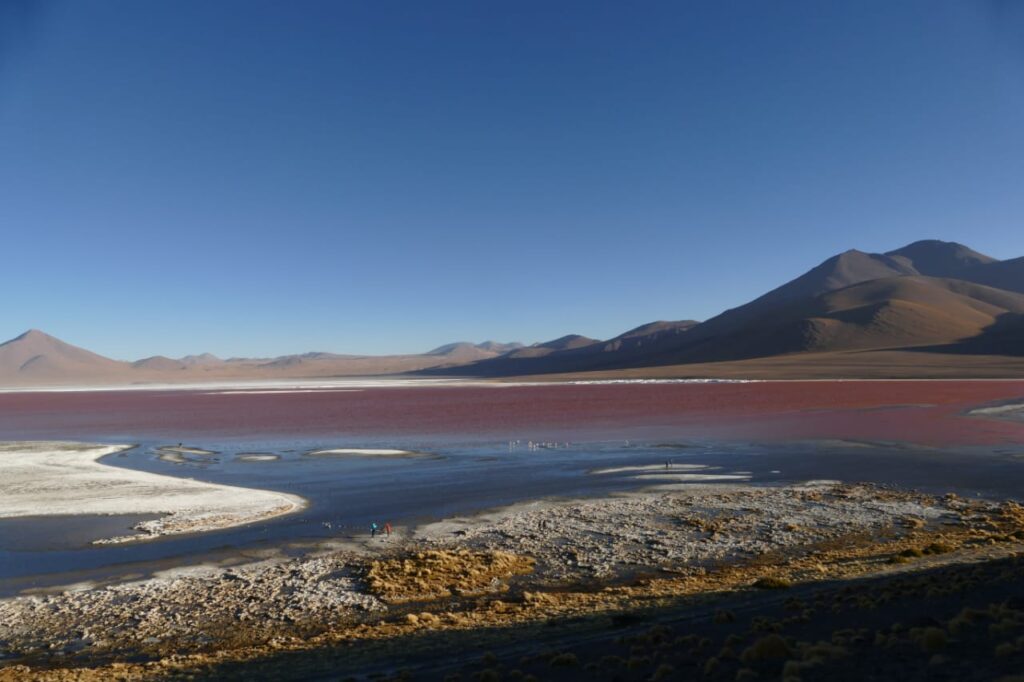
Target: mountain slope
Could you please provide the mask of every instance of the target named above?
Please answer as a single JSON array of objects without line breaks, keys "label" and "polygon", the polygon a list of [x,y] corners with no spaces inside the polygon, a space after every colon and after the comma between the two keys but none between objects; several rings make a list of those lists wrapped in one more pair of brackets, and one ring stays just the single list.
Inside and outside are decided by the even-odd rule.
[{"label": "mountain slope", "polygon": [[[912,312],[915,301],[949,294],[924,293],[921,287],[935,286],[921,282],[904,290],[897,287],[881,288],[899,300],[887,308],[875,311],[878,317],[870,331],[856,331],[837,317],[840,310],[862,308],[859,314],[867,316],[868,310],[862,306],[840,305],[837,300],[818,300],[822,296],[870,282],[908,278],[955,276],[961,280],[979,285],[998,282],[1011,292],[1024,292],[1024,259],[999,261],[954,242],[922,240],[884,254],[873,254],[851,250],[828,259],[803,275],[746,304],[727,311],[694,328],[672,349],[662,348],[641,361],[656,365],[672,362],[698,362],[756,357],[807,350],[862,346],[898,346],[902,343],[950,343],[952,330],[969,328],[980,334],[963,307],[955,306],[948,312],[946,323],[951,334],[923,330],[943,316],[942,307],[950,301]],[[801,331],[791,327],[794,316],[803,319]],[[914,331],[913,324],[921,324],[923,329]],[[868,289],[858,289],[854,293],[866,293]],[[892,334],[886,341],[885,330]],[[876,295],[875,305],[882,306]]]},{"label": "mountain slope", "polygon": [[457,342],[443,345],[428,352],[424,355],[444,357],[448,363],[465,363],[498,356],[508,352],[522,348],[522,344],[516,343],[499,343],[492,340],[477,344],[470,342]]},{"label": "mountain slope", "polygon": [[23,334],[0,345],[0,380],[7,382],[24,382],[34,380],[54,380],[69,376],[85,378],[95,378],[122,373],[129,369],[128,364],[110,359],[64,342],[38,330],[29,330]]},{"label": "mountain slope", "polygon": [[1024,257],[974,266],[968,269],[962,274],[961,278],[981,284],[1011,291],[1024,293]]},{"label": "mountain slope", "polygon": [[699,343],[681,348],[667,357],[657,358],[660,363],[722,361],[804,352],[827,352],[858,349],[903,348],[957,344],[976,337],[1024,313],[1024,295],[957,280],[914,276],[904,276],[868,281],[775,309],[750,325],[716,337],[710,342]]},{"label": "mountain slope", "polygon": [[697,321],[686,320],[674,322],[658,321],[637,327],[607,341],[600,341],[578,335],[571,335],[511,352],[502,356],[466,365],[426,371],[431,374],[444,374],[470,376],[503,376],[557,372],[589,371],[611,367],[627,366],[662,349],[676,347],[681,336],[698,325]]}]

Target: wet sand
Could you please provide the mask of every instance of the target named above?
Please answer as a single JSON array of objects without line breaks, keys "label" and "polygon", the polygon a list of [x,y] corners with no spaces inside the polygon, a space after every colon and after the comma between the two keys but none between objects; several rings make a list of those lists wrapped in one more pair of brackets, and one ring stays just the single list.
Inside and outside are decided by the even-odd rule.
[{"label": "wet sand", "polygon": [[142,521],[135,525],[136,533],[94,540],[99,544],[133,542],[168,535],[198,532],[234,527],[299,511],[305,507],[305,501],[297,496],[271,491],[234,487],[108,466],[98,461],[103,457],[131,448],[125,445],[96,445],[62,442],[15,442],[0,444],[0,518],[75,515],[160,515],[159,518]]}]

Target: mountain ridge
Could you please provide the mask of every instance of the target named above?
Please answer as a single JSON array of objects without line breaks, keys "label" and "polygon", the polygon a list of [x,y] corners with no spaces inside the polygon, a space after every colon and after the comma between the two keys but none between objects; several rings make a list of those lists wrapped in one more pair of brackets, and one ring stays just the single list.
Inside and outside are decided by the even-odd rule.
[{"label": "mountain ridge", "polygon": [[851,249],[833,256],[766,293],[702,322],[688,320],[648,322],[604,341],[573,333],[531,345],[495,342],[455,342],[413,355],[371,356],[314,352],[266,358],[219,358],[209,353],[173,358],[158,355],[131,362],[113,360],[32,329],[0,345],[0,385],[43,385],[80,382],[135,383],[185,380],[303,378],[405,374],[499,377],[675,367],[683,376],[692,367],[792,356],[799,374],[798,358],[843,353],[925,353],[959,356],[1024,357],[1024,257],[1000,261],[956,242],[921,240],[881,254]]}]

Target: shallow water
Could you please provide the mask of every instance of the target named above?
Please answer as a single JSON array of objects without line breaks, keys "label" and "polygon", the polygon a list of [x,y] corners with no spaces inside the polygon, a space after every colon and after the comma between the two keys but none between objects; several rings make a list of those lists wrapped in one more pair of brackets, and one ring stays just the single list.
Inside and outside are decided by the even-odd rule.
[{"label": "shallow water", "polygon": [[[245,551],[300,552],[321,542],[364,535],[372,521],[400,527],[539,497],[596,495],[660,484],[649,477],[669,465],[668,473],[747,476],[755,485],[825,479],[874,482],[971,496],[1018,497],[1024,490],[1024,424],[958,416],[971,406],[1024,394],[1024,384],[924,386],[934,402],[930,403],[901,383],[872,397],[835,384],[830,390],[846,392],[820,409],[820,399],[786,386],[760,385],[759,392],[703,386],[714,413],[701,409],[700,395],[691,387],[550,387],[505,389],[411,388],[342,393],[233,395],[179,392],[136,392],[126,401],[121,393],[80,396],[27,394],[19,402],[0,395],[0,440],[39,438],[138,443],[138,448],[103,458],[106,464],[241,486],[272,489],[303,495],[312,504],[302,513],[234,529],[117,546],[93,546],[91,539],[121,534],[133,521],[122,517],[0,520],[0,593],[121,575],[137,576],[181,565],[224,560]],[[399,449],[427,453],[432,457],[311,457],[308,452],[333,448]],[[215,454],[188,456],[178,463],[160,458],[159,446],[179,443]],[[237,457],[245,452],[279,455],[276,461],[246,461]],[[594,469],[652,466],[653,470],[592,473]],[[893,442],[894,427],[902,418],[908,442]],[[945,439],[961,444],[936,446],[935,433],[956,434]],[[474,414],[461,431],[455,427],[466,413]],[[706,465],[708,469],[687,469],[682,465]],[[538,404],[546,410],[531,421]]]}]

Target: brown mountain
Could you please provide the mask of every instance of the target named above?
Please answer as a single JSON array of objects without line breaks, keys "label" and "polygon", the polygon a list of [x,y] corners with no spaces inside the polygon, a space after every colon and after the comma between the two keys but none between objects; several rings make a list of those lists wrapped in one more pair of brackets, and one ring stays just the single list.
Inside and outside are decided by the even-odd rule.
[{"label": "brown mountain", "polygon": [[529,358],[510,355],[440,372],[485,376],[558,373],[679,365],[679,374],[686,374],[685,366],[696,363],[725,362],[789,354],[846,352],[885,349],[924,349],[933,353],[1024,355],[1024,258],[1000,261],[953,242],[923,240],[883,254],[850,250],[832,257],[802,275],[753,300],[699,324],[657,322],[644,325],[605,342]]},{"label": "brown mountain", "polygon": [[522,344],[516,343],[501,343],[493,341],[488,341],[478,344],[470,342],[458,342],[444,345],[430,351],[425,355],[434,356],[444,356],[451,362],[466,363],[488,358],[492,358],[522,348]]},{"label": "brown mountain", "polygon": [[[31,330],[18,337],[0,345],[0,386],[117,385],[175,382],[232,381],[279,379],[304,379],[401,374],[431,368],[447,367],[497,356],[504,345],[494,341],[468,350],[461,344],[451,344],[427,354],[380,356],[362,356],[315,352],[269,358],[233,358],[224,361],[210,354],[175,359],[162,356],[153,356],[134,362],[115,361],[69,344],[37,330]],[[508,348],[517,348],[520,344],[508,344]]]},{"label": "brown mountain", "polygon": [[132,363],[132,367],[137,369],[148,370],[163,371],[182,370],[187,368],[188,364],[181,360],[177,360],[164,356],[151,356]]},{"label": "brown mountain", "polygon": [[[647,359],[653,364],[731,360],[814,349],[826,351],[858,347],[899,347],[909,345],[947,345],[979,335],[984,330],[972,327],[978,318],[950,297],[950,290],[934,281],[925,281],[922,276],[990,287],[989,282],[1000,281],[1008,286],[990,289],[1010,294],[1024,293],[1024,259],[999,261],[954,242],[924,240],[882,255],[849,251],[829,259],[807,273],[743,306],[725,312],[694,328],[682,343],[661,357]],[[868,314],[869,306],[855,304],[861,294],[877,308],[878,320],[857,334],[841,320],[843,309]],[[860,288],[856,285],[892,280],[888,285]],[[960,289],[987,298],[991,297],[980,288]],[[945,336],[933,332],[937,324],[949,326]],[[844,296],[828,298],[828,294],[848,289]],[[913,285],[902,280],[918,278]]]},{"label": "brown mountain", "polygon": [[961,244],[936,240],[921,240],[885,254],[887,256],[903,261],[919,274],[935,277],[964,278],[965,273],[983,268],[999,261],[991,257],[977,252]]},{"label": "brown mountain", "polygon": [[127,365],[66,343],[40,331],[33,329],[0,345],[0,379],[21,384],[53,382],[71,376],[87,379],[99,379],[109,375],[115,375],[125,370]]},{"label": "brown mountain", "polygon": [[577,334],[571,334],[547,342],[539,343],[517,349],[505,354],[503,358],[510,360],[545,357],[554,353],[588,347],[600,341]]},{"label": "brown mountain", "polygon": [[979,337],[999,325],[1008,325],[1024,313],[1024,295],[959,280],[904,275],[868,281],[775,308],[748,323],[706,339],[684,345],[655,360],[657,364],[732,360],[793,353],[951,346]]},{"label": "brown mountain", "polygon": [[428,369],[425,373],[479,376],[502,376],[568,372],[591,371],[641,363],[660,352],[676,348],[684,334],[700,323],[692,320],[678,321],[661,321],[645,324],[606,341],[600,341],[578,335],[570,335],[514,351],[499,357],[462,366]]}]

